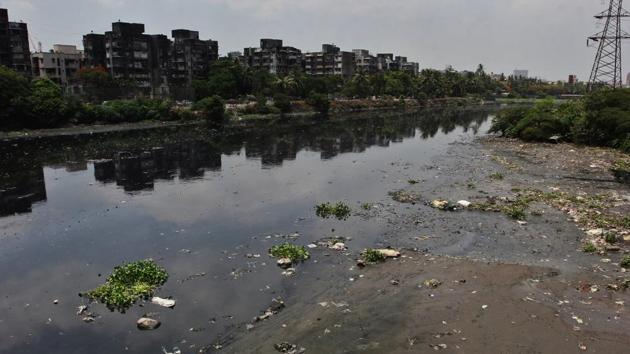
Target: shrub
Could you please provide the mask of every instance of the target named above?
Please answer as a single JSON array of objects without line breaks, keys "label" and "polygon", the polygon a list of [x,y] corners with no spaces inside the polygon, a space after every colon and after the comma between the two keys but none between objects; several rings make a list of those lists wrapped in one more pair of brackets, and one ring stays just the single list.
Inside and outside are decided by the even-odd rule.
[{"label": "shrub", "polygon": [[630,256],[627,256],[627,255],[623,257],[620,262],[620,266],[627,269],[630,268]]},{"label": "shrub", "polygon": [[291,101],[288,95],[280,93],[279,93],[275,95],[274,96],[273,100],[274,102],[274,106],[282,113],[287,113],[291,111]]},{"label": "shrub", "polygon": [[288,243],[283,243],[283,244],[272,246],[268,253],[273,257],[278,258],[286,258],[291,259],[292,262],[300,261],[304,261],[310,258],[310,254],[303,246],[299,246]]},{"label": "shrub", "polygon": [[589,95],[585,98],[585,105],[587,113],[577,122],[573,130],[575,136],[576,142],[586,144],[607,146],[627,149],[630,144],[628,141],[630,138],[630,89],[620,89],[618,90],[601,90]]},{"label": "shrub", "polygon": [[194,108],[195,110],[200,111],[207,122],[215,123],[219,124],[224,122],[226,116],[225,113],[225,103],[221,97],[215,95],[215,96],[205,98],[195,103]]},{"label": "shrub", "polygon": [[85,294],[89,298],[103,303],[111,310],[118,310],[123,311],[127,309],[139,299],[150,297],[154,292],[156,288],[164,284],[168,278],[168,273],[151,260],[144,260],[115,267],[111,275],[107,278],[106,283],[91,291]]},{"label": "shrub", "polygon": [[518,137],[524,140],[533,141],[544,141],[555,135],[563,135],[564,128],[562,121],[556,116],[556,109],[553,100],[545,100],[538,103],[531,109],[524,116],[510,131],[510,135]]},{"label": "shrub", "polygon": [[305,102],[309,105],[317,112],[324,116],[328,115],[330,109],[330,105],[331,105],[330,101],[326,95],[316,93],[312,93]]},{"label": "shrub", "polygon": [[23,120],[18,124],[22,128],[52,128],[61,126],[68,123],[75,114],[78,108],[74,102],[65,97],[61,89],[53,81],[46,79],[38,79],[33,82],[31,92],[29,96],[23,96],[18,98],[13,101],[14,108],[19,112],[19,117]]}]

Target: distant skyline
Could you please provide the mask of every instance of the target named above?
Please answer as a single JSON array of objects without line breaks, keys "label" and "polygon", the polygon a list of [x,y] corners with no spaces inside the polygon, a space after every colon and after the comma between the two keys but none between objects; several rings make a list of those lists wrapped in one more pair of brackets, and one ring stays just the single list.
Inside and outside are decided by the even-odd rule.
[{"label": "distant skyline", "polygon": [[[514,69],[529,69],[529,75],[552,80],[566,80],[569,74],[576,74],[581,81],[588,80],[596,48],[586,48],[586,37],[600,30],[593,15],[604,8],[600,0],[394,0],[387,1],[378,0],[177,0],[0,0],[0,7],[9,9],[10,21],[27,21],[33,42],[41,42],[45,51],[55,44],[71,44],[82,47],[82,35],[90,32],[101,33],[110,30],[112,22],[119,21],[144,23],[148,34],[170,34],[172,29],[183,28],[199,31],[202,38],[218,40],[221,54],[258,46],[259,38],[278,38],[304,51],[318,51],[323,43],[333,43],[345,50],[368,49],[374,53],[391,52],[419,62],[422,68],[444,69],[449,64],[457,70],[474,70],[480,62],[488,72],[511,74]],[[624,75],[630,71],[630,62],[624,59]]]}]

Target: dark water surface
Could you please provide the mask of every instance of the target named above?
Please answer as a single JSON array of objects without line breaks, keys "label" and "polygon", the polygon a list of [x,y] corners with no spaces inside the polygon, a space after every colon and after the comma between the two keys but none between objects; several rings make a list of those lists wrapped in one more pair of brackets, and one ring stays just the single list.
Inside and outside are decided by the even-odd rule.
[{"label": "dark water surface", "polygon": [[[24,142],[0,142],[0,353],[158,353],[177,346],[185,353],[196,352],[215,341],[218,336],[240,326],[269,306],[271,298],[282,297],[300,282],[300,272],[318,273],[317,264],[331,258],[313,250],[313,259],[298,268],[296,276],[286,278],[267,255],[267,248],[290,237],[302,246],[331,235],[351,237],[353,251],[376,244],[387,225],[370,219],[353,216],[348,221],[324,220],[315,217],[314,206],[319,202],[344,201],[358,211],[364,202],[388,202],[387,192],[404,187],[416,168],[445,153],[451,143],[486,132],[490,111],[426,112],[412,115],[364,118],[330,122],[262,123],[215,133],[192,128],[110,134],[96,137],[72,137]],[[94,323],[83,323],[76,309],[85,302],[77,293],[97,287],[117,264],[151,257],[168,270],[170,278],[157,295],[178,299],[173,311],[150,304],[136,305],[124,314],[109,311],[101,304],[92,305],[90,309],[100,315]],[[143,313],[158,312],[163,326],[152,332],[138,332],[135,322]]]}]

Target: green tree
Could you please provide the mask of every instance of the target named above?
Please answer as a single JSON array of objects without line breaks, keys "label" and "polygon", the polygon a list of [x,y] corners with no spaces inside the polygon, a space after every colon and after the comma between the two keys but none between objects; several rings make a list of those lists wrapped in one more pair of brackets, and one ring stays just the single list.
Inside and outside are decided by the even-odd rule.
[{"label": "green tree", "polygon": [[30,95],[31,89],[29,82],[25,77],[6,67],[0,65],[0,130],[18,129],[23,124],[20,120],[24,112],[20,110],[24,107],[18,107],[18,101],[22,98]]},{"label": "green tree", "polygon": [[287,113],[291,111],[291,101],[288,95],[282,93],[278,93],[274,95],[273,102],[274,106],[282,113]]},{"label": "green tree", "polygon": [[358,72],[348,81],[344,87],[343,91],[346,96],[351,97],[365,98],[371,95],[372,91],[368,75],[362,72]]},{"label": "green tree", "polygon": [[195,91],[195,96],[199,99],[216,95],[226,98],[235,98],[241,95],[251,92],[251,85],[250,78],[245,69],[238,63],[230,59],[223,58],[212,64],[208,76],[207,80],[198,80],[193,83]]},{"label": "green tree", "polygon": [[224,123],[226,117],[225,110],[225,103],[223,99],[219,96],[215,96],[209,97],[204,98],[195,103],[194,108],[195,110],[200,111],[207,122],[215,124],[220,124]]},{"label": "green tree", "polygon": [[324,116],[327,116],[329,112],[331,103],[327,96],[317,93],[312,93],[307,99],[306,103],[312,107],[317,112]]},{"label": "green tree", "polygon": [[18,104],[22,106],[22,111],[26,113],[25,126],[28,128],[52,128],[67,124],[77,111],[78,107],[74,102],[65,97],[61,89],[55,83],[48,79],[38,79],[33,82],[31,95],[22,98]]}]

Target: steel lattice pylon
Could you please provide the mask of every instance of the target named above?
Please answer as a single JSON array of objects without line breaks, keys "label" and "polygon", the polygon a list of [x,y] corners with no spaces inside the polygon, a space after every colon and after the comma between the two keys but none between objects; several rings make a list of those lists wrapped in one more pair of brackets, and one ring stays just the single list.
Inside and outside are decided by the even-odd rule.
[{"label": "steel lattice pylon", "polygon": [[594,17],[604,21],[604,27],[602,31],[590,37],[589,40],[598,43],[598,48],[596,56],[589,81],[589,88],[600,86],[609,86],[615,88],[621,88],[623,84],[622,71],[622,62],[621,41],[624,39],[630,39],[630,35],[622,29],[622,18],[626,17],[630,17],[630,12],[623,9],[623,0],[610,0],[610,4],[608,8]]}]

